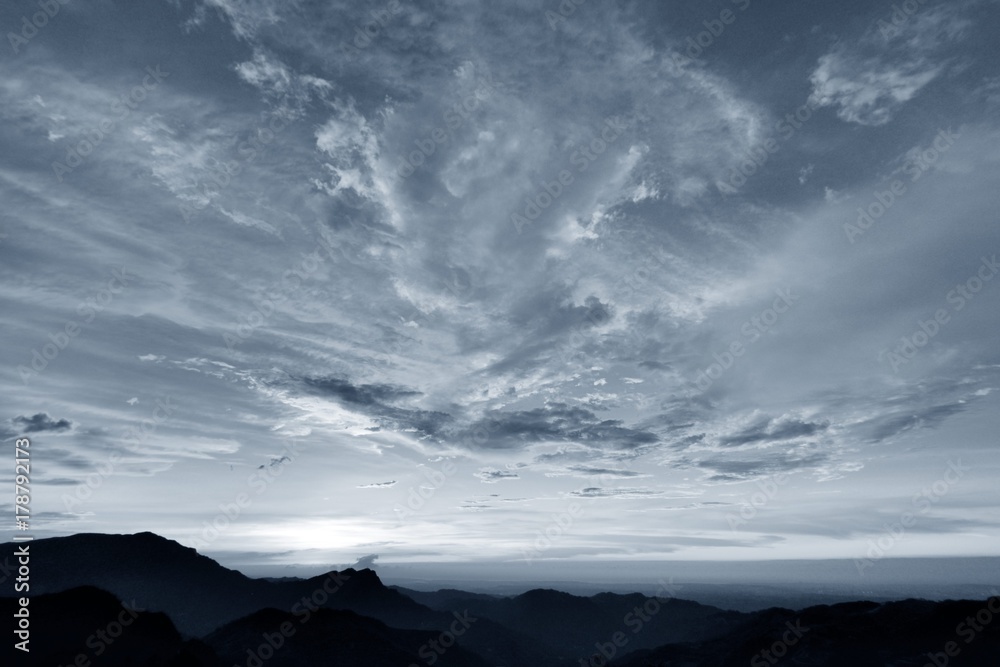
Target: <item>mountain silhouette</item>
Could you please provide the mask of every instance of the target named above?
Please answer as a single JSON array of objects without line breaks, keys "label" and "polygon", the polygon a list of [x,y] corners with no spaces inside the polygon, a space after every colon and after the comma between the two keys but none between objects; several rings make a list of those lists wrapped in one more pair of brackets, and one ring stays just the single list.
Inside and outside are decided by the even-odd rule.
[{"label": "mountain silhouette", "polygon": [[478,616],[488,618],[551,647],[560,655],[576,657],[573,664],[578,664],[578,659],[593,654],[595,642],[622,631],[629,638],[628,649],[652,648],[671,642],[701,640],[722,635],[744,619],[744,615],[685,600],[666,597],[651,601],[651,597],[638,594],[623,595],[604,593],[589,597],[581,597],[554,590],[538,589],[507,598],[449,590],[429,594],[399,589],[435,609],[468,609]]},{"label": "mountain silhouette", "polygon": [[[31,596],[29,605],[31,624],[30,653],[25,653],[8,646],[9,664],[25,664],[49,667],[83,664],[78,656],[91,663],[109,667],[213,667],[220,664],[211,649],[201,641],[184,639],[166,614],[144,611],[123,602],[108,592],[89,586],[84,586],[53,594]],[[15,598],[0,598],[0,605],[4,618],[10,619],[17,610]]]},{"label": "mountain silhouette", "polygon": [[[47,574],[32,582],[32,593],[53,593],[84,585],[104,589],[121,599],[134,600],[138,607],[165,613],[186,637],[204,637],[216,629],[264,609],[284,610],[299,619],[312,617],[314,608],[351,611],[396,628],[442,632],[455,620],[451,610],[433,610],[382,584],[372,569],[335,571],[307,579],[251,579],[169,539],[147,532],[133,535],[84,534],[38,540],[31,543],[32,568]],[[471,624],[455,642],[502,664],[558,664],[558,658],[547,646],[484,617]],[[0,544],[0,560],[13,558],[14,544]]]},{"label": "mountain silhouette", "polygon": [[[353,610],[401,627],[432,628],[437,614],[401,594],[385,587],[372,570],[332,572],[314,578],[276,581],[249,578],[171,540],[146,532],[133,535],[85,534],[39,540],[30,543],[32,568],[46,573],[32,584],[32,592],[47,593],[87,585],[107,590],[122,599],[135,600],[139,606],[167,613],[181,632],[191,636],[202,636],[222,625],[264,608],[291,609],[297,604],[304,609],[303,599],[326,600],[320,606]],[[11,556],[14,549],[12,544],[0,545],[0,559]]]},{"label": "mountain silhouette", "polygon": [[[221,627],[207,636],[204,641],[214,649],[226,665],[250,665],[254,657],[271,667],[312,667],[320,665],[362,665],[374,667],[405,667],[411,664],[425,662],[420,653],[434,656],[434,663],[440,667],[488,667],[491,663],[459,646],[453,646],[439,652],[433,649],[431,643],[440,636],[437,632],[394,629],[379,621],[347,611],[320,609],[303,624],[301,616],[273,609],[265,609]],[[284,626],[287,636],[281,634]]]},{"label": "mountain silhouette", "polygon": [[[822,665],[848,665],[852,667],[917,666],[996,667],[1000,662],[1000,616],[991,613],[985,601],[943,601],[905,600],[891,603],[858,602],[810,607],[799,611],[774,608],[755,613],[734,630],[713,641],[674,644],[639,653],[614,664],[618,667],[675,667],[679,665],[697,665],[703,667],[762,667],[775,664]],[[969,620],[980,614],[980,618],[996,617],[992,624],[978,624],[982,631],[975,631]],[[954,656],[946,654],[950,642]],[[997,599],[993,608],[1000,609]]]},{"label": "mountain silhouette", "polygon": [[[933,602],[916,600],[882,603],[864,601],[807,607],[798,611],[777,607],[755,612],[736,612],[673,597],[604,593],[587,597],[541,588],[512,596],[497,596],[447,589],[427,593],[384,585],[372,569],[345,569],[310,578],[254,579],[227,568],[193,550],[151,533],[130,535],[82,534],[31,542],[31,584],[32,654],[11,650],[24,664],[54,666],[75,664],[81,656],[97,665],[137,665],[153,667],[297,667],[302,666],[575,667],[579,665],[610,665],[614,667],[706,667],[798,665],[994,666],[1000,663],[1000,599]],[[18,606],[14,598],[0,598],[0,606],[9,619]],[[0,561],[13,562],[14,543],[0,544]]]}]

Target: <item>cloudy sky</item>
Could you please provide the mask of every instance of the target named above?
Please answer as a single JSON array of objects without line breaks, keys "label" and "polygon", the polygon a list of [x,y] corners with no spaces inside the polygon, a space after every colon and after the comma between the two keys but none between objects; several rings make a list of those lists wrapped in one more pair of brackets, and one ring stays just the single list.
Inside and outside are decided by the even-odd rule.
[{"label": "cloudy sky", "polygon": [[4,3],[0,73],[0,316],[3,326],[0,438],[31,437],[33,534],[152,531],[210,553],[254,552],[263,563],[447,561],[864,558],[878,542],[887,556],[1000,555],[998,412],[1000,81],[995,69],[1000,2],[880,2],[567,2],[485,1],[285,2],[222,0],[131,2],[62,3],[50,18],[32,2]]}]

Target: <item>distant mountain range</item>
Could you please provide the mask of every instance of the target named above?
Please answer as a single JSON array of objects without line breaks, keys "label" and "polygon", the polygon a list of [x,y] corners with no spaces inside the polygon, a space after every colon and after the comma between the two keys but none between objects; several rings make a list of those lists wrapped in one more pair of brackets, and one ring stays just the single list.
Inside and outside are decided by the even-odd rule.
[{"label": "distant mountain range", "polygon": [[[316,667],[320,666],[453,667],[568,667],[609,664],[617,667],[823,665],[853,666],[1000,665],[1000,600],[931,602],[914,600],[886,603],[858,602],[810,607],[799,611],[777,608],[745,614],[663,595],[658,597],[604,593],[586,598],[543,588],[506,598],[448,589],[430,593],[385,586],[371,569],[349,569],[307,579],[253,580],[190,549],[149,532],[133,535],[83,534],[31,542],[31,654],[9,649],[17,664],[55,666]],[[11,619],[17,602],[9,597],[0,599],[4,618]],[[0,562],[13,556],[14,544],[0,544]]]}]

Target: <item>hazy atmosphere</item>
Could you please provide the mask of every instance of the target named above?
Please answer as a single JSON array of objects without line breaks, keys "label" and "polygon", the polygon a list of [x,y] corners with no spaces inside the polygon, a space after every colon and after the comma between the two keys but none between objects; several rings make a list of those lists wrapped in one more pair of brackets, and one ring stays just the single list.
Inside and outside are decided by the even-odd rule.
[{"label": "hazy atmosphere", "polygon": [[[0,67],[0,313],[0,438],[31,438],[33,535],[154,532],[257,575],[349,564],[387,568],[449,562],[500,564],[507,579],[541,580],[561,565],[587,579],[595,561],[842,559],[863,578],[892,558],[1000,556],[1000,349],[1000,189],[999,2],[992,0],[881,2],[636,2],[479,0],[57,2],[41,26],[31,22],[37,3],[3,3]],[[425,565],[419,576],[460,576]]]}]

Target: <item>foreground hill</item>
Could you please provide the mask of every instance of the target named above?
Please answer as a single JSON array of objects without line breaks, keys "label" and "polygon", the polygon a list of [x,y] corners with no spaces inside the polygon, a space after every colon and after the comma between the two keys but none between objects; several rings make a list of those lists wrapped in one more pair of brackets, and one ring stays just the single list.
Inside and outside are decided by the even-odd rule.
[{"label": "foreground hill", "polygon": [[[91,664],[106,667],[132,667],[141,665],[152,667],[213,667],[219,663],[214,653],[208,646],[197,640],[184,640],[166,614],[140,610],[97,588],[80,587],[58,593],[32,596],[29,606],[31,623],[30,653],[26,654],[8,645],[5,649],[10,657],[3,663],[10,665],[35,665],[47,667]],[[17,609],[15,598],[0,598],[0,615],[9,620]]]},{"label": "foreground hill", "polygon": [[505,598],[447,590],[436,593],[424,593],[398,589],[436,610],[467,609],[478,616],[490,619],[550,646],[560,654],[582,658],[595,652],[595,643],[611,638],[616,632],[621,632],[629,639],[621,649],[630,651],[654,648],[668,643],[705,640],[723,635],[747,619],[746,615],[667,596],[655,599],[639,594],[624,595],[604,593],[588,597],[581,597],[554,590],[536,589],[517,596]]},{"label": "foreground hill", "polygon": [[[222,625],[264,608],[306,609],[303,599],[328,608],[349,609],[399,627],[434,628],[443,616],[384,586],[373,571],[349,569],[312,578],[276,582],[251,578],[222,566],[215,561],[175,542],[151,533],[132,535],[81,534],[31,542],[31,561],[33,572],[45,573],[32,580],[32,593],[51,593],[87,585],[109,591],[122,599],[135,600],[139,606],[167,613],[182,633],[191,636],[202,636]],[[14,545],[0,544],[0,561],[13,554]]]},{"label": "foreground hill", "polygon": [[[308,579],[263,580],[249,578],[173,541],[148,532],[132,535],[81,534],[31,542],[32,572],[43,573],[32,578],[32,595],[56,593],[82,586],[97,587],[142,608],[165,613],[184,637],[204,637],[214,630],[265,609],[282,610],[299,621],[312,619],[316,609],[343,610],[380,621],[393,628],[443,632],[456,620],[451,610],[433,610],[382,584],[372,569],[334,571]],[[557,653],[538,641],[486,618],[478,618],[456,638],[456,643],[501,664],[562,665]],[[13,558],[14,544],[0,544],[0,561]]]},{"label": "foreground hill", "polygon": [[[635,654],[612,664],[616,667],[677,667],[681,666],[716,667],[763,667],[775,664],[838,665],[857,667],[913,666],[994,667],[1000,664],[1000,613],[992,613],[987,602],[967,601],[930,602],[919,599],[887,603],[859,602],[811,607],[800,611],[776,608],[752,614],[748,622],[714,641],[673,644]],[[1000,612],[1000,599],[994,598],[992,607]]]},{"label": "foreground hill", "polygon": [[[361,665],[375,667],[401,667],[425,661],[423,656],[433,656],[438,667],[488,667],[493,664],[457,645],[438,653],[431,648],[441,634],[437,632],[393,629],[378,621],[349,612],[320,609],[303,623],[301,616],[268,608],[229,623],[209,635],[203,640],[184,640],[166,614],[142,611],[104,591],[91,587],[81,587],[62,592],[32,597],[30,605],[34,619],[29,654],[7,649],[13,656],[3,664],[21,664],[54,667],[64,665],[99,665],[103,667],[222,667],[268,663],[269,667],[314,667],[318,665]],[[0,610],[8,619],[16,610],[14,598],[0,598]]]},{"label": "foreground hill", "polygon": [[459,646],[452,646],[446,650],[435,651],[431,644],[441,636],[435,632],[394,629],[378,621],[347,611],[320,609],[305,622],[292,614],[272,609],[265,609],[226,625],[207,636],[204,640],[221,658],[225,665],[251,665],[254,657],[272,667],[312,667],[322,665],[361,665],[373,667],[400,667],[425,662],[422,656],[434,656],[434,663],[440,667],[487,667],[494,664]]},{"label": "foreground hill", "polygon": [[[313,666],[562,667],[611,664],[615,667],[718,667],[787,664],[874,666],[1000,665],[1000,604],[1000,600],[931,602],[915,600],[888,603],[862,602],[814,606],[799,611],[777,608],[744,614],[676,598],[604,593],[586,598],[543,588],[507,598],[452,590],[422,592],[386,587],[371,569],[335,571],[308,579],[253,580],[166,538],[143,532],[136,535],[79,535],[31,542],[32,655],[14,653],[20,664],[43,665],[97,665],[142,665],[150,667],[286,667]],[[0,544],[0,561],[12,562],[14,544]],[[16,606],[12,598],[0,599],[0,613],[12,614]],[[118,632],[111,643],[95,633],[113,628]]]}]

